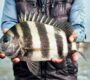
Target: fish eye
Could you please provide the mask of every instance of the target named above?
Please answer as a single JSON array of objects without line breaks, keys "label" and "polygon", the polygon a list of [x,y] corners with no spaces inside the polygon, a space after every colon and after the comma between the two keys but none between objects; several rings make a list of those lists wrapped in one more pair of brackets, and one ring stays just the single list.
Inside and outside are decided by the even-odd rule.
[{"label": "fish eye", "polygon": [[5,37],[4,36],[3,42],[8,42],[8,39]]},{"label": "fish eye", "polygon": [[3,38],[3,42],[6,43],[11,39],[7,36],[4,36]]}]

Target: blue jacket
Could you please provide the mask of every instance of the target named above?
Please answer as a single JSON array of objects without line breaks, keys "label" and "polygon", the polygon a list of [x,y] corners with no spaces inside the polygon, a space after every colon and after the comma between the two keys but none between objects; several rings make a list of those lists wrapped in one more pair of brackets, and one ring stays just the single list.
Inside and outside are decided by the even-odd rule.
[{"label": "blue jacket", "polygon": [[[75,31],[78,37],[77,38],[77,42],[82,41],[84,40],[85,36],[85,13],[84,0],[75,0],[73,5],[72,6],[70,13],[70,17],[69,18],[70,22],[73,26],[75,29]],[[2,29],[6,28],[10,28],[17,23],[17,16],[15,6],[15,1],[13,0],[7,0],[3,1],[3,3],[1,0],[0,2],[2,2],[2,4],[4,5],[3,9],[2,13],[3,11],[3,14],[1,22],[2,26],[1,27]]]}]

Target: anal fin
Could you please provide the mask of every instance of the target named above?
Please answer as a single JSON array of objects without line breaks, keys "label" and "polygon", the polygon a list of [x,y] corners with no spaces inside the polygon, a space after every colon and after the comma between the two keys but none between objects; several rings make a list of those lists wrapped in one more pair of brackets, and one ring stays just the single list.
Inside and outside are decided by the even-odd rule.
[{"label": "anal fin", "polygon": [[35,75],[37,75],[40,69],[40,63],[39,62],[31,61],[26,61],[29,71],[33,73]]}]

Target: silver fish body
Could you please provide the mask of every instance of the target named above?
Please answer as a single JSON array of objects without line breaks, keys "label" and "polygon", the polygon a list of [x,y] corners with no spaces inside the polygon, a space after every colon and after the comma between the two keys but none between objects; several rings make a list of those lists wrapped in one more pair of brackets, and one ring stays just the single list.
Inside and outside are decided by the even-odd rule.
[{"label": "silver fish body", "polygon": [[[19,24],[18,24],[10,29],[7,33],[4,34],[2,41],[2,51],[5,52],[6,55],[11,57],[12,58],[19,55],[21,59],[22,58],[24,60],[28,58],[30,58],[31,61],[42,61],[51,60],[53,58],[65,58],[67,56],[68,52],[68,45],[66,36],[64,31],[60,29],[57,29],[56,27],[49,25],[35,22],[29,21],[25,22],[23,22]],[[20,50],[21,56],[19,53]]]},{"label": "silver fish body", "polygon": [[61,22],[59,22],[56,20],[52,18],[45,15],[39,14],[32,14],[30,13],[29,15],[25,15],[21,14],[20,18],[19,18],[21,22],[17,24],[7,31],[4,35],[1,40],[1,44],[2,50],[0,51],[4,51],[6,54],[6,55],[11,57],[12,58],[18,55],[24,59],[24,61],[27,57],[29,58],[33,61],[42,61],[49,60],[56,57],[59,58],[65,58],[67,56],[68,52],[68,45],[67,38],[73,31],[73,29],[71,25],[66,22],[65,23]]}]

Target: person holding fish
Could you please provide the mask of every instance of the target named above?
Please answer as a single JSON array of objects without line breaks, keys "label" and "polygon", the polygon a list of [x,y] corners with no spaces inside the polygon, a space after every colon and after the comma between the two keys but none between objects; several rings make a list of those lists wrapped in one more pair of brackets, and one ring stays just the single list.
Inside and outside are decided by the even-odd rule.
[{"label": "person holding fish", "polygon": [[[62,22],[63,24],[67,22],[69,22],[74,30],[69,36],[68,39],[70,43],[74,42],[80,42],[84,40],[85,36],[85,29],[84,6],[84,0],[46,0],[5,0],[4,4],[2,20],[2,26],[1,26],[4,33],[5,34],[9,33],[12,37],[16,34],[17,36],[13,41],[16,45],[12,47],[16,47],[18,47],[18,44],[21,44],[21,43],[23,39],[19,37],[21,42],[20,42],[14,40],[17,40],[18,35],[21,36],[19,35],[24,35],[24,39],[26,40],[26,54],[25,52],[24,55],[28,55],[29,50],[28,49],[28,42],[25,38],[29,37],[27,36],[31,29],[32,36],[34,33],[34,31],[37,31],[37,27],[39,32],[41,31],[42,32],[38,34],[40,35],[43,34],[45,40],[44,42],[48,41],[46,44],[42,44],[49,47],[50,46],[48,40],[51,38],[55,40],[51,37],[45,38],[47,37],[45,33],[50,31],[53,30],[52,27],[48,28],[47,27],[52,20],[48,19],[49,16],[53,18],[56,20],[61,23]],[[36,63],[32,62],[33,65],[39,65],[39,69],[37,74],[35,73],[35,69],[37,70],[37,68],[32,68],[34,69],[34,70],[28,69],[30,68],[36,66],[31,66],[31,64],[28,58],[27,58],[26,62],[24,61],[20,61],[20,54],[12,58],[13,63],[13,68],[14,72],[15,80],[51,80],[77,80],[78,65],[77,64],[77,53],[73,53],[67,55],[66,59],[60,58],[62,59],[54,58],[50,59],[52,60],[46,61],[41,61]],[[39,19],[39,22],[43,20],[49,21],[46,25],[38,23],[22,23],[22,21],[26,21],[30,20],[30,13],[33,21],[33,18],[35,19]],[[3,42],[8,42],[8,39],[12,40],[11,37],[6,35],[6,36],[3,37]],[[37,34],[34,35],[38,37],[37,38],[33,38],[31,39],[36,40],[37,43],[33,44],[33,46],[36,47],[38,47],[35,45],[39,43],[38,36]],[[19,45],[21,52],[17,52],[23,54],[24,50],[20,47],[23,47]],[[0,56],[2,58],[4,58],[6,55],[3,53],[1,53]],[[38,14],[44,15],[48,16],[47,18],[45,17],[41,16],[38,18],[36,17],[40,16]],[[31,26],[29,31],[28,27],[32,25],[36,25],[36,26],[32,26],[32,29]],[[11,48],[12,46],[12,44],[10,44],[8,49]],[[24,29],[20,29],[23,28],[19,26],[25,26]],[[39,50],[35,48],[34,50],[38,52]],[[45,26],[39,28],[37,26],[42,26],[40,25]],[[65,35],[61,36],[65,41],[66,38],[62,37]],[[43,43],[43,38],[42,40],[41,38],[41,43]],[[53,43],[54,47],[56,46],[54,42]],[[24,30],[28,31],[26,32],[22,31]],[[16,53],[14,49],[12,52],[14,52]],[[16,23],[21,23],[20,25]],[[63,49],[68,49],[64,47]],[[29,66],[29,68],[26,66]],[[32,15],[35,14],[37,15]],[[58,39],[60,38],[55,38]],[[51,39],[50,41],[52,42]],[[51,26],[53,26],[52,24]],[[57,32],[59,32],[58,30]],[[61,34],[63,34],[62,32]],[[30,54],[29,56],[31,56]],[[34,20],[35,21],[37,20]],[[17,27],[18,26],[20,27]],[[40,28],[40,31],[39,30]],[[19,33],[18,31],[19,30]],[[52,54],[53,56],[53,53]],[[28,65],[27,64],[28,62]],[[18,32],[18,34],[17,33]]]}]

